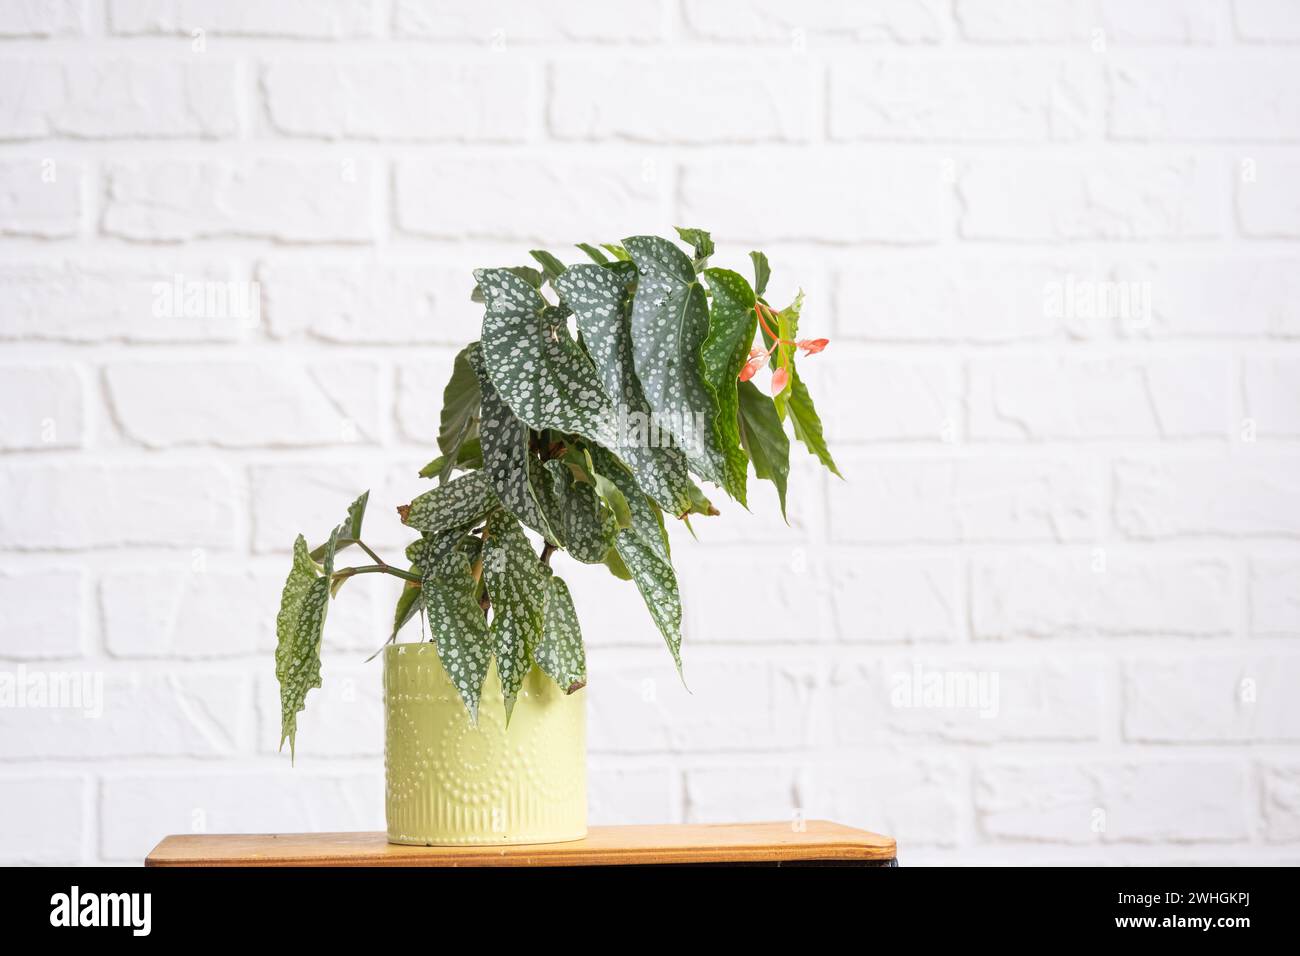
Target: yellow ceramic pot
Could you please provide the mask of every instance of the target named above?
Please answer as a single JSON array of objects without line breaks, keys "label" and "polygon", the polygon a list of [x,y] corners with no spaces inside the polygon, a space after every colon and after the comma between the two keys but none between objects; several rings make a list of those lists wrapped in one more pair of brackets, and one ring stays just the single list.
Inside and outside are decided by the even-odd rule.
[{"label": "yellow ceramic pot", "polygon": [[572,841],[586,836],[585,690],[568,696],[536,667],[527,675],[507,727],[502,690],[494,662],[490,667],[481,695],[477,727],[470,724],[469,716],[431,643],[390,645],[385,652],[384,683],[386,734],[386,811],[389,842],[400,844],[427,845],[494,845]]}]

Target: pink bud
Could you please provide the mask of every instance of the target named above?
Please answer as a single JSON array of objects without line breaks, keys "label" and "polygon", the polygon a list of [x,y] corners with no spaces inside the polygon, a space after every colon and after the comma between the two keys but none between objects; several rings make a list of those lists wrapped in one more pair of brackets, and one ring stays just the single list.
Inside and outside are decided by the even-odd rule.
[{"label": "pink bud", "polygon": [[774,372],[771,382],[771,392],[773,396],[779,395],[785,388],[788,382],[788,370],[784,367],[780,367]]}]

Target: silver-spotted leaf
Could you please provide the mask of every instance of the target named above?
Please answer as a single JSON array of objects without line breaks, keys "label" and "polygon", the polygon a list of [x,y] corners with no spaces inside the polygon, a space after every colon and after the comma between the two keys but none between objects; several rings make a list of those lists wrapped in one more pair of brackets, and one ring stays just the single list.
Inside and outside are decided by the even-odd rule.
[{"label": "silver-spotted leaf", "polygon": [[555,315],[540,293],[506,269],[483,269],[474,273],[488,301],[482,331],[482,353],[490,378],[502,398],[519,419],[535,430],[551,429],[576,434],[605,445],[617,444],[616,418],[613,404],[603,389],[590,360],[572,338],[565,323],[555,321]]},{"label": "silver-spotted leaf", "polygon": [[472,722],[477,721],[480,696],[491,658],[490,642],[486,618],[477,598],[477,582],[471,573],[469,559],[460,550],[451,549],[425,564],[421,587],[427,622],[442,664],[468,711]]},{"label": "silver-spotted leaf", "polygon": [[550,481],[550,489],[562,518],[565,551],[576,560],[589,564],[601,563],[613,542],[618,523],[613,513],[606,508],[594,484],[576,480],[569,466],[555,459],[545,463]]},{"label": "silver-spotted leaf", "polygon": [[755,296],[747,281],[734,271],[715,268],[703,272],[711,293],[709,334],[702,351],[705,375],[717,399],[719,409],[717,432],[725,457],[726,477],[725,490],[742,505],[746,504],[748,458],[740,443],[738,416],[737,378],[748,357],[756,332]]},{"label": "silver-spotted leaf", "polygon": [[288,739],[293,759],[296,748],[297,714],[303,710],[308,690],[321,687],[320,646],[328,605],[330,580],[339,531],[336,527],[325,547],[322,570],[312,560],[304,537],[299,534],[294,543],[292,567],[286,581],[277,618],[276,676],[280,687],[282,725],[280,747]]},{"label": "silver-spotted leaf", "polygon": [[570,593],[564,581],[556,575],[551,574],[547,576],[544,601],[542,636],[534,652],[534,658],[539,668],[550,677],[568,694],[574,693],[587,683],[585,652],[581,631]]},{"label": "silver-spotted leaf", "polygon": [[668,550],[667,539],[659,517],[649,499],[639,491],[631,474],[605,449],[591,447],[590,452],[597,472],[617,486],[626,498],[631,514],[631,525],[616,532],[614,546],[624,567],[636,585],[655,623],[665,640],[680,675],[682,666],[680,654],[682,613],[679,590]]},{"label": "silver-spotted leaf", "polygon": [[645,396],[661,424],[679,440],[696,474],[725,487],[726,475],[725,457],[716,434],[717,400],[704,378],[701,352],[710,324],[705,290],[698,281],[691,260],[674,244],[660,237],[642,236],[627,238],[623,243],[636,265],[639,274],[631,316],[634,367]]},{"label": "silver-spotted leaf", "polygon": [[542,635],[544,591],[544,569],[517,520],[505,511],[499,509],[489,518],[483,554],[483,574],[493,609],[489,637],[502,687],[508,721],[520,689],[531,665],[533,652]]},{"label": "silver-spotted leaf", "polygon": [[671,433],[656,428],[654,415],[635,373],[631,323],[632,298],[628,280],[636,278],[633,270],[582,264],[571,267],[554,283],[558,292],[575,315],[578,328],[606,393],[614,400],[619,422],[619,442],[609,448],[626,462],[643,490],[673,515],[683,514],[689,506],[687,458],[675,444]]},{"label": "silver-spotted leaf", "polygon": [[403,523],[425,534],[436,534],[466,527],[486,515],[498,502],[488,477],[484,471],[472,471],[457,477],[445,484],[417,496],[409,505],[399,509]]},{"label": "silver-spotted leaf", "polygon": [[527,526],[540,533],[549,541],[557,545],[561,542],[542,511],[538,489],[534,485],[533,457],[530,451],[530,430],[501,398],[491,380],[480,348],[476,347],[469,353],[469,361],[479,379],[482,397],[479,427],[483,461],[483,472],[487,475],[502,506]]}]

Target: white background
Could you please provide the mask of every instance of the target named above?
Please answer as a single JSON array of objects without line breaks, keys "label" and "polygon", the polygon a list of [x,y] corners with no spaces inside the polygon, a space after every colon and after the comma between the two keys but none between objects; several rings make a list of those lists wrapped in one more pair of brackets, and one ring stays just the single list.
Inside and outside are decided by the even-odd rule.
[{"label": "white background", "polygon": [[[164,833],[381,828],[380,672],[363,659],[385,637],[394,588],[373,576],[349,584],[330,613],[326,680],[302,721],[297,768],[276,751],[279,717],[271,654],[277,599],[296,532],[318,541],[368,486],[374,544],[396,559],[405,537],[392,509],[421,489],[451,355],[477,332],[470,268],[518,263],[539,243],[568,256],[567,244],[693,225],[714,230],[721,264],[743,269],[755,245],[773,258],[777,301],[805,288],[804,334],[833,340],[805,369],[847,481],[829,479],[796,447],[788,530],[764,485],[749,516],[733,505],[674,544],[686,600],[686,694],[632,586],[565,561],[589,645],[592,823],[830,818],[896,835],[904,862],[1300,862],[1300,3],[1283,0],[1041,0],[510,2],[255,2],[251,0],[29,0],[0,8],[0,667],[104,674],[104,716],[0,707],[0,862],[137,862]],[[150,287],[175,278],[259,282],[262,322],[153,316]],[[999,710],[892,706],[896,674],[996,675]],[[1051,307],[1051,291],[1123,281],[1150,293],[1150,312]]]}]

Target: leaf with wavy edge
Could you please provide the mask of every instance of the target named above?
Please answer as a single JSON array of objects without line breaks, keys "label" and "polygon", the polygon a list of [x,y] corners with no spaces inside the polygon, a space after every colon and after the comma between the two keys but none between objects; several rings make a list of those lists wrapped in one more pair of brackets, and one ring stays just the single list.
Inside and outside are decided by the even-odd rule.
[{"label": "leaf with wavy edge", "polygon": [[702,353],[706,379],[714,391],[718,404],[717,432],[725,455],[726,471],[725,490],[742,505],[746,505],[746,485],[749,459],[740,443],[738,416],[737,378],[748,357],[756,332],[755,294],[745,279],[733,271],[711,267],[703,273],[711,293],[709,334],[703,346]]},{"label": "leaf with wavy edge", "polygon": [[469,361],[478,378],[482,397],[479,430],[483,461],[483,472],[488,475],[498,499],[507,510],[526,525],[541,534],[553,544],[560,544],[557,532],[553,530],[541,507],[539,493],[533,482],[533,457],[530,451],[530,431],[501,398],[491,380],[480,348],[475,348],[469,355]]},{"label": "leaf with wavy edge", "polygon": [[616,532],[614,547],[637,587],[654,621],[664,638],[680,676],[682,669],[680,653],[682,615],[679,590],[669,554],[666,536],[651,502],[637,487],[634,478],[611,453],[604,448],[589,448],[596,471],[619,488],[627,500],[631,514],[631,526]]},{"label": "leaf with wavy edge", "polygon": [[752,381],[739,383],[740,438],[753,463],[757,478],[771,480],[777,489],[783,518],[786,513],[786,492],[789,470],[789,442],[773,401],[759,391]]},{"label": "leaf with wavy edge", "polygon": [[465,527],[481,518],[497,505],[497,499],[488,476],[484,471],[472,471],[457,477],[451,481],[418,496],[408,505],[397,508],[403,523],[425,534],[435,534]]},{"label": "leaf with wavy edge", "polygon": [[624,245],[636,265],[639,277],[633,300],[631,322],[634,368],[647,400],[659,419],[679,440],[694,471],[703,477],[725,488],[726,481],[725,456],[716,433],[717,401],[703,374],[701,350],[710,328],[705,292],[698,280],[691,260],[673,243],[655,236],[636,236],[624,240]]},{"label": "leaf with wavy edge", "polygon": [[328,606],[330,581],[333,570],[334,555],[340,530],[336,527],[325,546],[323,568],[319,569],[310,556],[305,538],[299,534],[294,543],[292,567],[285,584],[277,620],[276,676],[280,687],[282,726],[281,749],[286,738],[291,745],[291,762],[296,754],[297,714],[304,709],[308,691],[321,686],[320,644]]},{"label": "leaf with wavy edge", "polygon": [[[342,550],[360,540],[361,531],[368,499],[369,491],[365,491],[349,507],[344,521],[338,528],[339,533],[335,547],[336,551]],[[312,551],[310,556],[312,560],[318,562],[322,560],[329,545],[328,541]]]},{"label": "leaf with wavy edge", "polygon": [[548,572],[544,599],[542,636],[534,652],[534,657],[539,668],[559,685],[566,694],[571,694],[582,688],[587,682],[585,651],[579,623],[569,590],[561,578]]},{"label": "leaf with wavy edge", "polygon": [[589,359],[572,339],[564,323],[555,321],[548,305],[540,293],[505,269],[485,269],[474,272],[487,301],[481,341],[482,353],[491,380],[501,397],[520,420],[535,430],[551,429],[575,434],[608,446],[618,444],[614,405],[604,391]]},{"label": "leaf with wavy edge", "polygon": [[504,697],[507,722],[512,712],[517,696],[529,669],[534,649],[541,639],[543,621],[544,569],[517,520],[505,511],[496,511],[489,519],[483,555],[483,575],[494,611],[488,635],[495,654]]},{"label": "leaf with wavy edge", "polygon": [[589,354],[599,374],[604,389],[617,405],[621,442],[609,447],[629,466],[642,489],[672,515],[681,515],[690,508],[689,477],[686,456],[665,433],[661,442],[651,427],[653,413],[635,373],[630,315],[632,298],[628,284],[636,278],[630,263],[605,266],[582,264],[572,266],[555,281],[556,289],[573,312]]},{"label": "leaf with wavy edge", "polygon": [[843,477],[837,468],[824,437],[822,424],[808,389],[792,365],[790,371],[791,377],[788,396],[786,404],[796,439],[803,443],[809,452],[819,459],[822,465],[838,477]]}]

